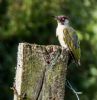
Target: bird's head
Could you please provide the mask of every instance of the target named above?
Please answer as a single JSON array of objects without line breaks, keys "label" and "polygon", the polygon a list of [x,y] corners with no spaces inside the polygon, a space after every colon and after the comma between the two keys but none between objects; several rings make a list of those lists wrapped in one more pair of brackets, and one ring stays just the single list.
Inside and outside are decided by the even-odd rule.
[{"label": "bird's head", "polygon": [[61,15],[59,16],[54,16],[55,20],[57,20],[57,24],[58,23],[62,25],[70,24],[69,23],[69,18],[67,16]]}]

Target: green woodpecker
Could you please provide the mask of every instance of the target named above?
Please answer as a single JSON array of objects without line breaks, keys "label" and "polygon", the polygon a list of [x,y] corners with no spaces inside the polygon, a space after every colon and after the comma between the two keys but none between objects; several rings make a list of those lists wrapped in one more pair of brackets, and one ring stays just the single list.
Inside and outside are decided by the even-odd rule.
[{"label": "green woodpecker", "polygon": [[59,42],[63,49],[65,49],[69,51],[70,55],[75,63],[80,66],[80,44],[78,38],[78,37],[75,30],[69,25],[69,18],[66,16],[60,15],[62,16],[55,16],[55,18],[57,21],[58,25],[56,29],[56,35],[58,38]]}]

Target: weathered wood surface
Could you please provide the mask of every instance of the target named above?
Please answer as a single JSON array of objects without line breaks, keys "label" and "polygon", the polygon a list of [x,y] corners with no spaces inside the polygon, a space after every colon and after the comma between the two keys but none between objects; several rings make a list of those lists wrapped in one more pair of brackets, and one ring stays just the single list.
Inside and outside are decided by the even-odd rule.
[{"label": "weathered wood surface", "polygon": [[18,47],[18,52],[16,74],[14,87],[14,91],[18,93],[14,93],[14,100],[66,100],[64,99],[65,95],[65,87],[66,73],[68,57],[68,53],[64,50],[64,52],[62,52],[62,50],[59,46],[51,45],[47,46],[32,44],[24,43],[20,43]]}]

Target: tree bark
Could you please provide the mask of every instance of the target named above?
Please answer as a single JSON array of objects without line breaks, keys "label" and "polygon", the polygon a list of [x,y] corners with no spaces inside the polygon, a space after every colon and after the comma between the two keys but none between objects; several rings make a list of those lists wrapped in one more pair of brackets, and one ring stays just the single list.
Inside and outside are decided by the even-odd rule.
[{"label": "tree bark", "polygon": [[61,48],[61,47],[53,45],[46,46],[33,44],[24,43],[20,43],[18,47],[17,62],[16,74],[15,78],[14,89],[14,100],[65,100],[65,87],[66,73],[68,58],[68,53],[64,50],[63,52]]}]

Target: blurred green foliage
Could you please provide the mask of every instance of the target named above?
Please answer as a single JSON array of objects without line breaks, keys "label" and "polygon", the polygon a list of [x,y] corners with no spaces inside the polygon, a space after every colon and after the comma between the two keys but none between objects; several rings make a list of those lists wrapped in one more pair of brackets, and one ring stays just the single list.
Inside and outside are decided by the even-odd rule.
[{"label": "blurred green foliage", "polygon": [[[10,88],[13,84],[15,72],[16,60],[17,47],[19,42],[25,42],[43,44],[47,45],[50,44],[59,44],[57,38],[55,37],[55,33],[56,23],[51,16],[54,15],[58,15],[62,14],[67,15],[70,17],[71,25],[76,29],[81,42],[82,57],[81,58],[82,66],[79,68],[70,68],[68,69],[73,69],[69,74],[69,78],[74,86],[79,90],[83,92],[82,96],[81,94],[80,96],[81,100],[97,100],[97,43],[97,0],[75,0],[77,1],[71,0],[0,0],[0,100],[12,100],[13,94],[12,95],[12,90]],[[68,100],[74,100],[76,99],[72,93],[67,93],[66,91],[67,99]]]}]

